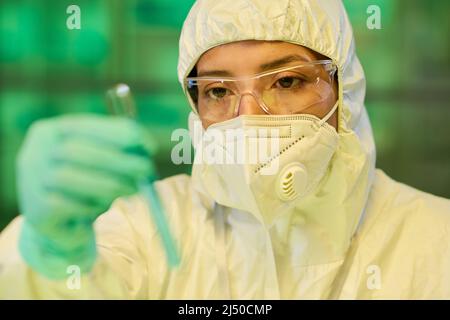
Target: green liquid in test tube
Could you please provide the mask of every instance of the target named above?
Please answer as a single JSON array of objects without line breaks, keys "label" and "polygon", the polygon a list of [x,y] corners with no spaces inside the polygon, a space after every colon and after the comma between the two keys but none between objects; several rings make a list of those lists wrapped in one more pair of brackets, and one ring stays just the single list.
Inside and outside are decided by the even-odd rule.
[{"label": "green liquid in test tube", "polygon": [[[180,260],[175,243],[170,231],[161,203],[154,186],[154,183],[157,179],[156,175],[143,178],[138,184],[138,188],[141,193],[146,196],[152,217],[152,218],[161,237],[168,261],[169,266],[173,268],[179,265]],[[107,103],[110,113],[114,115],[123,116],[134,119],[136,115],[136,106],[129,87],[125,84],[117,84],[107,91],[106,97],[107,99]]]}]

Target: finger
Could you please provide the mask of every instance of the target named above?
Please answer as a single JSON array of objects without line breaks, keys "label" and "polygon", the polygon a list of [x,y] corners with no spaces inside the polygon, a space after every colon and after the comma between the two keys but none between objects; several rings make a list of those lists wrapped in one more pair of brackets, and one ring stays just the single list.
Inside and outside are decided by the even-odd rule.
[{"label": "finger", "polygon": [[[93,226],[96,217],[108,209],[84,203],[60,193],[48,193],[46,199],[46,204],[49,209],[48,213],[41,216],[37,225],[38,229],[41,234],[45,235],[57,243],[58,247],[68,249],[74,249],[81,244],[88,243],[94,235]],[[34,222],[27,219],[32,225]]]},{"label": "finger", "polygon": [[99,145],[91,141],[86,140],[82,138],[73,138],[66,141],[53,151],[53,160],[66,163],[84,166],[92,170],[98,170],[122,175],[130,179],[136,179],[150,175],[153,169],[151,160],[147,157],[143,155],[139,155],[119,150],[111,146]]},{"label": "finger", "polygon": [[121,117],[93,115],[70,115],[58,119],[58,128],[60,133],[64,136],[78,136],[105,143],[110,144],[123,148],[128,148],[137,146],[141,147],[152,155],[155,151],[154,142],[149,136],[147,132],[143,129],[133,120]]},{"label": "finger", "polygon": [[120,176],[108,174],[94,170],[88,170],[83,167],[65,164],[55,167],[44,186],[49,190],[61,192],[84,201],[97,205],[106,205],[110,203],[119,196],[126,196],[135,193],[137,190],[135,181],[124,179]]},{"label": "finger", "polygon": [[47,235],[52,235],[56,230],[61,228],[66,223],[75,219],[82,221],[87,224],[92,224],[96,217],[105,211],[105,208],[95,204],[80,200],[79,198],[73,197],[57,192],[48,192],[42,196],[40,205],[41,209],[41,214],[35,215],[26,215],[27,221],[43,233]]}]

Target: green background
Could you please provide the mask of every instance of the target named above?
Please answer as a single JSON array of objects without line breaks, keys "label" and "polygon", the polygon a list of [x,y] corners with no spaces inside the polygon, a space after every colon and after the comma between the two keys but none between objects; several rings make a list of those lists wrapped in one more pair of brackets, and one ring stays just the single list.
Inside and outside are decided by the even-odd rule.
[{"label": "green background", "polygon": [[[193,1],[189,0],[81,0],[74,1],[54,0],[0,1],[0,230],[18,213],[15,180],[15,159],[27,129],[33,121],[61,114],[86,112],[105,113],[104,91],[117,82],[129,83],[137,100],[139,121],[149,128],[160,143],[160,151],[156,159],[159,174],[164,177],[191,170],[188,165],[176,166],[170,160],[170,151],[174,144],[169,138],[173,129],[186,127],[189,108],[177,81],[178,38],[182,23]],[[352,21],[357,43],[357,50],[367,76],[367,105],[375,134],[378,166],[396,179],[428,192],[450,198],[450,63],[450,1],[434,0],[346,0],[345,3]],[[81,9],[81,30],[68,30],[66,26],[66,7],[76,3]],[[382,30],[369,30],[366,25],[368,5],[376,4],[381,8]]]}]

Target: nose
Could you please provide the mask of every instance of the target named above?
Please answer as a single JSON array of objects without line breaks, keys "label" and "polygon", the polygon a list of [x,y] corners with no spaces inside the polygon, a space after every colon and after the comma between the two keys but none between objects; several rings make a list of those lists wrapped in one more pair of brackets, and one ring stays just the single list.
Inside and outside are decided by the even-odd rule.
[{"label": "nose", "polygon": [[264,115],[265,113],[261,107],[260,106],[256,98],[252,94],[248,93],[242,95],[240,100],[239,103],[237,115]]}]

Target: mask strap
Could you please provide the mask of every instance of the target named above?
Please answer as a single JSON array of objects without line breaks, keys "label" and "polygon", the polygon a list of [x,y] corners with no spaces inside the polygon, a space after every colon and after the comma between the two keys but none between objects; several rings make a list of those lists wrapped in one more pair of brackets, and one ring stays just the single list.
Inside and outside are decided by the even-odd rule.
[{"label": "mask strap", "polygon": [[323,125],[324,123],[328,121],[337,109],[339,105],[339,101],[337,101],[333,107],[327,115],[318,122],[318,125],[319,127]]}]

